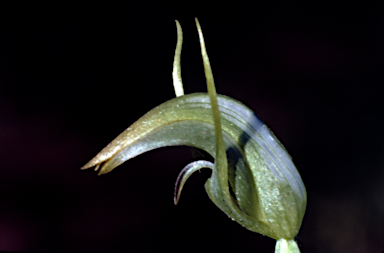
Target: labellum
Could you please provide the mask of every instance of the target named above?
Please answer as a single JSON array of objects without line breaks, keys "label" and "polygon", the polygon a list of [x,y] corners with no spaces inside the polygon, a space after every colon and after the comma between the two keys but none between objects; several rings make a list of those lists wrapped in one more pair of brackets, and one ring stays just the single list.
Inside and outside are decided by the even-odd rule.
[{"label": "labellum", "polygon": [[197,170],[204,168],[212,168],[212,174],[205,184],[206,190],[210,198],[224,213],[249,230],[268,236],[277,240],[275,252],[300,252],[294,238],[299,231],[305,211],[307,199],[305,187],[299,174],[289,155],[283,146],[269,129],[256,115],[253,111],[238,101],[226,96],[216,94],[212,73],[200,25],[196,19],[207,83],[208,93],[197,93],[184,95],[180,71],[180,58],[182,39],[181,27],[177,21],[178,40],[175,54],[173,75],[176,97],[158,106],[147,113],[125,130],[81,169],[95,167],[97,171],[101,165],[100,174],[108,173],[124,162],[145,152],[158,148],[168,146],[186,145],[204,150],[215,158],[214,164],[208,161],[201,160],[190,163],[182,170],[176,182],[174,200],[177,205],[183,186],[190,175]]}]

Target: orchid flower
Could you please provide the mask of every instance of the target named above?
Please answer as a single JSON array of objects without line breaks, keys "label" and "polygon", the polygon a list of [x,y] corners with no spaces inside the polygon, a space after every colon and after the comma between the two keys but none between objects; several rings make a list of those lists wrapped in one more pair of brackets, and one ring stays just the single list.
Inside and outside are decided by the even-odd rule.
[{"label": "orchid flower", "polygon": [[217,94],[201,28],[196,18],[196,23],[199,35],[208,93],[197,93],[184,95],[180,69],[180,59],[182,40],[182,32],[180,24],[176,21],[178,37],[174,60],[173,77],[176,97],[154,108],[143,116],[118,136],[81,169],[87,169],[96,166],[95,171],[101,167],[99,174],[108,173],[124,162],[143,153],[160,147],[184,145],[202,149],[214,157],[214,163],[202,160],[192,162],[182,170],[176,181],[174,201],[177,205],[183,186],[192,173],[202,168],[208,168],[212,169],[212,174],[205,184],[205,189],[213,203],[236,222],[250,230],[277,240],[275,253],[295,253],[300,252],[297,244],[294,239],[299,231],[305,211],[307,199],[305,187],[299,174],[288,153],[275,136],[253,111],[238,101],[229,97]]}]

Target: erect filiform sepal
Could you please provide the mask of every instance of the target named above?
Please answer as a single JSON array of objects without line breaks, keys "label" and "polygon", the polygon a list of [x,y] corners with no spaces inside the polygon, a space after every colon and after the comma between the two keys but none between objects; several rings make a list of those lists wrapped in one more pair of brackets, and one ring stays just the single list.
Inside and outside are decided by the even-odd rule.
[{"label": "erect filiform sepal", "polygon": [[206,190],[210,198],[220,209],[234,220],[249,230],[277,239],[276,252],[300,252],[294,238],[299,231],[306,207],[306,190],[298,172],[286,150],[264,123],[258,118],[254,112],[241,103],[231,98],[216,94],[213,77],[200,26],[196,18],[208,90],[208,94],[200,93],[184,95],[182,85],[180,70],[180,58],[182,38],[181,33],[181,28],[177,21],[178,41],[175,55],[173,77],[177,97],[170,100],[151,110],[123,132],[81,169],[85,169],[102,165],[99,174],[103,174],[109,172],[127,160],[148,151],[158,148],[167,146],[186,145],[204,150],[215,158],[214,164],[207,161],[196,161],[186,166],[180,174],[176,182],[174,202],[178,202],[183,185],[193,172],[202,168],[212,168],[212,174],[205,184]]}]

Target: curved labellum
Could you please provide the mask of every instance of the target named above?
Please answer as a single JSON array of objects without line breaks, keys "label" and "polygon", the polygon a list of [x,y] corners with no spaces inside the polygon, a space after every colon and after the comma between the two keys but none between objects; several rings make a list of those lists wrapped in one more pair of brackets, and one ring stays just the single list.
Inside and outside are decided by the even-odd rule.
[{"label": "curved labellum", "polygon": [[[299,231],[306,207],[306,190],[298,172],[286,150],[264,123],[258,118],[254,112],[241,103],[229,97],[221,95],[216,95],[212,74],[200,27],[197,21],[208,88],[208,93],[197,93],[178,96],[158,106],[147,113],[123,132],[81,169],[85,169],[102,165],[99,174],[103,174],[109,172],[124,162],[145,152],[158,148],[168,146],[186,145],[204,150],[215,158],[215,163],[204,161],[196,161],[186,166],[180,174],[175,186],[175,204],[178,201],[182,187],[189,176],[195,171],[201,168],[212,168],[212,176],[206,181],[205,188],[210,198],[220,209],[234,220],[248,229],[268,236],[277,240],[276,252],[299,252],[296,244],[293,239]],[[178,78],[174,76],[181,85],[180,68],[178,63]],[[180,39],[181,28],[177,22]],[[182,47],[179,46],[178,58]],[[179,38],[178,44],[182,42]]]}]

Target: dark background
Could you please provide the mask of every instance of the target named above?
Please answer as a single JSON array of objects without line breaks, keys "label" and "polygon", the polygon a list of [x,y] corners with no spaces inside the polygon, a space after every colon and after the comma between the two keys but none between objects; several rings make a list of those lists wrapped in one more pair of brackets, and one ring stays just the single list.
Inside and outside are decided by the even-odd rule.
[{"label": "dark background", "polygon": [[99,177],[92,170],[80,171],[81,167],[121,132],[150,109],[174,97],[171,72],[176,38],[175,18],[179,20],[183,29],[182,74],[186,93],[207,91],[194,16],[198,17],[203,30],[218,92],[235,98],[252,108],[271,129],[290,153],[304,181],[308,195],[307,211],[298,238],[303,252],[384,252],[384,104],[383,95],[384,29],[383,6],[347,3],[317,4],[285,3],[242,5],[234,2],[229,6],[207,6],[202,3],[195,2],[188,4],[128,5],[40,5],[1,7],[0,38],[0,250],[35,251],[201,251],[213,250],[255,252],[273,252],[275,241],[247,230],[229,219],[209,199],[204,189],[204,183],[210,175],[209,169],[192,176],[186,185],[178,206],[173,206],[173,186],[179,171],[193,159],[189,147],[164,148],[144,154],[127,162],[110,173]]}]

